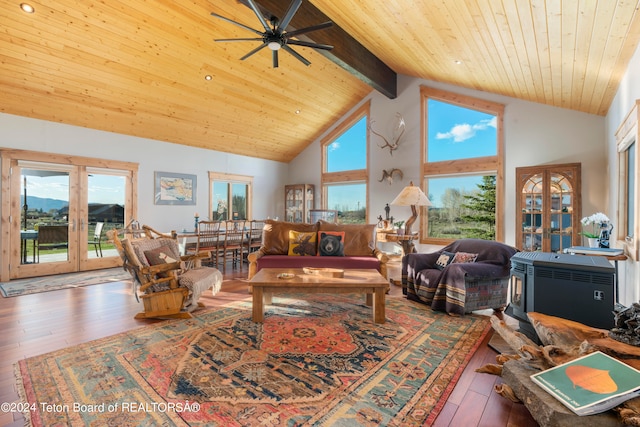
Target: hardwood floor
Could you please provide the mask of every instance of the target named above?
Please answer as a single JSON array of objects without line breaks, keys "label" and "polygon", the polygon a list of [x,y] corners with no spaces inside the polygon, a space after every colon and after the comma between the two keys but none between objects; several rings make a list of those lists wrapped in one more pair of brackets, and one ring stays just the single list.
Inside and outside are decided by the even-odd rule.
[{"label": "hardwood floor", "polygon": [[[129,284],[125,282],[110,283],[11,298],[0,298],[0,361],[0,402],[15,402],[19,400],[13,366],[18,360],[141,327],[160,320],[137,320],[132,317],[142,308],[132,295]],[[457,384],[434,425],[439,427],[448,426],[452,427],[463,426],[519,427],[538,426],[523,404],[512,403],[493,392],[494,385],[500,382],[500,378],[492,375],[474,373],[476,368],[487,363],[494,363],[496,352],[487,346],[488,336],[476,352]],[[206,306],[213,307],[250,297],[246,283],[239,280],[246,277],[247,271],[246,267],[242,270],[227,268],[221,292],[214,297],[209,292],[200,299]],[[0,413],[0,426],[24,426],[24,419],[20,414]],[[398,286],[392,286],[389,294],[400,296],[402,289]]]}]

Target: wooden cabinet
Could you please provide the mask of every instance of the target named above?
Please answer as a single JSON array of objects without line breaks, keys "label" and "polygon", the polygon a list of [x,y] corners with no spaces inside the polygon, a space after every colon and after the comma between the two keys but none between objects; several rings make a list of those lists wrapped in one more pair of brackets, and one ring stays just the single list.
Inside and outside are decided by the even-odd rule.
[{"label": "wooden cabinet", "polygon": [[580,163],[550,165],[516,168],[516,213],[518,217],[516,223],[516,247],[523,251],[561,252],[568,247],[581,244],[581,167]]},{"label": "wooden cabinet", "polygon": [[314,186],[310,184],[299,184],[295,185],[285,185],[285,220],[291,222],[310,222],[310,211],[314,206]]}]

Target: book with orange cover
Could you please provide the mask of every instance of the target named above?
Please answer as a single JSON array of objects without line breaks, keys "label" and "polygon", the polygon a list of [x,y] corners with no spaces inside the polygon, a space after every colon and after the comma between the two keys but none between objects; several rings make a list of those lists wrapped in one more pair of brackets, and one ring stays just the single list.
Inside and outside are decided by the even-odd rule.
[{"label": "book with orange cover", "polygon": [[625,401],[640,395],[640,371],[616,359],[598,351],[544,371],[531,375],[531,379],[571,410],[578,415],[590,415],[606,411],[619,405]]}]

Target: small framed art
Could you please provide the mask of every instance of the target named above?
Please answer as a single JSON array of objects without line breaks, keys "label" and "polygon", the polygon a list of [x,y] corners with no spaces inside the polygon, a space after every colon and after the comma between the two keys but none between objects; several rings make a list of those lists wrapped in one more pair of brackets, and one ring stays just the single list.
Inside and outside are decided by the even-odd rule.
[{"label": "small framed art", "polygon": [[155,171],[155,205],[196,205],[197,176],[189,174],[181,174]]}]

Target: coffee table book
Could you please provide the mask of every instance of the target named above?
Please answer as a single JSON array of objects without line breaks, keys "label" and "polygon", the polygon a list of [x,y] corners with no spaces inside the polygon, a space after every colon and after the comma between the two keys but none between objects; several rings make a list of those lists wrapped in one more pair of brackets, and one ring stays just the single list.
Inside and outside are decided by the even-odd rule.
[{"label": "coffee table book", "polygon": [[628,400],[640,395],[640,371],[598,351],[536,374],[531,375],[531,379],[572,411],[578,415],[588,415],[600,413],[615,407]]}]

